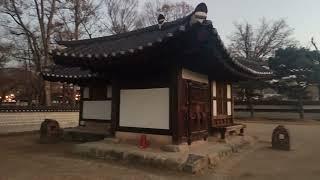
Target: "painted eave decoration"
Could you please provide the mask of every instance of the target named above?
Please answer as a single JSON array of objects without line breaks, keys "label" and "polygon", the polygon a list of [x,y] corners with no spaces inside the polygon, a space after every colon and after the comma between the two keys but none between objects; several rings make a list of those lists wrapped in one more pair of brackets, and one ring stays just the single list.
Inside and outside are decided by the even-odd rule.
[{"label": "painted eave decoration", "polygon": [[[191,14],[183,18],[170,22],[165,22],[165,19],[163,15],[159,15],[158,20],[158,24],[144,28],[120,34],[96,38],[73,41],[62,41],[58,42],[61,48],[50,51],[50,53],[53,57],[54,61],[59,66],[51,68],[56,70],[60,68],[62,69],[60,73],[61,74],[48,71],[41,73],[46,78],[54,76],[58,77],[61,76],[65,78],[87,78],[93,76],[90,71],[81,69],[88,64],[98,62],[103,62],[106,64],[119,60],[122,56],[130,57],[138,53],[143,53],[146,49],[162,47],[158,45],[166,45],[167,42],[183,33],[185,33],[192,29],[192,27],[204,27],[208,28],[209,35],[216,43],[215,47],[212,47],[213,51],[219,52],[220,56],[219,58],[212,59],[217,61],[225,67],[236,74],[245,78],[254,79],[259,79],[271,77],[272,73],[269,69],[256,62],[231,58],[217,31],[213,26],[211,21],[206,19],[208,10],[205,3],[200,3]],[[76,74],[69,74],[72,72]]]}]

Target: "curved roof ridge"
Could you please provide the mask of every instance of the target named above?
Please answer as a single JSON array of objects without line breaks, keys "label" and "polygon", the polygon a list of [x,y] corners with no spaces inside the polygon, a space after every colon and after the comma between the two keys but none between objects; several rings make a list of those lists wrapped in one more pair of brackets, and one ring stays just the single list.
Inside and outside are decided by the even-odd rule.
[{"label": "curved roof ridge", "polygon": [[69,46],[81,44],[86,43],[93,43],[97,41],[104,41],[115,40],[132,36],[143,33],[148,32],[157,31],[161,31],[169,28],[173,26],[175,26],[179,24],[182,24],[188,20],[192,14],[192,13],[184,17],[177,19],[176,20],[164,23],[161,29],[160,30],[158,24],[153,25],[127,32],[105,36],[98,37],[90,39],[73,40],[69,41],[58,41],[57,43],[60,45]]}]

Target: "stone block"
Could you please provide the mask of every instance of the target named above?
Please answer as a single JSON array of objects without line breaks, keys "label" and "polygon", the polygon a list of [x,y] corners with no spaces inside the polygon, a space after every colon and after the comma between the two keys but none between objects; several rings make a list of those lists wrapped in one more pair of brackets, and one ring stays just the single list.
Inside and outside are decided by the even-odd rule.
[{"label": "stone block", "polygon": [[119,160],[123,159],[123,152],[120,151],[110,150],[111,151],[107,151],[105,157],[107,159],[115,160]]},{"label": "stone block", "polygon": [[120,143],[120,139],[114,138],[104,138],[104,140],[103,141],[108,144],[116,144]]},{"label": "stone block", "polygon": [[202,156],[193,154],[189,154],[188,158],[186,162],[183,167],[183,171],[186,172],[191,173],[193,174],[198,173],[203,170],[207,168],[208,168],[208,161],[207,157]]},{"label": "stone block", "polygon": [[174,145],[171,144],[167,145],[161,146],[161,150],[169,152],[185,152],[189,150],[189,146],[186,144],[178,145]]},{"label": "stone block", "polygon": [[207,155],[208,162],[208,166],[211,168],[217,166],[218,163],[220,159],[219,160],[219,156],[218,153],[212,153]]},{"label": "stone block", "polygon": [[136,153],[128,153],[126,156],[125,160],[129,162],[129,163],[136,164],[142,164],[144,161],[144,156],[140,154]]},{"label": "stone block", "polygon": [[59,124],[58,121],[51,119],[46,119],[41,123],[40,132],[40,143],[56,143],[60,141],[63,133],[63,130],[61,129]]}]

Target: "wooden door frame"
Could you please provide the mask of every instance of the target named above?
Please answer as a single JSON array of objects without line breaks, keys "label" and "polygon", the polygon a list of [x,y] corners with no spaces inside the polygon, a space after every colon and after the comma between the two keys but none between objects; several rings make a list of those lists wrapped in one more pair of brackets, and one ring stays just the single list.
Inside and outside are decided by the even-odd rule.
[{"label": "wooden door frame", "polygon": [[[211,111],[210,106],[211,108],[210,101],[211,94],[210,91],[210,84],[207,84],[191,80],[184,79],[182,83],[186,83],[187,93],[187,118],[186,122],[187,126],[187,141],[189,145],[193,142],[192,136],[192,132],[193,133],[190,126],[191,125],[190,120],[191,98],[190,100],[191,96],[191,89],[192,85],[196,85],[193,87],[201,89],[205,89],[208,91],[207,103],[209,110],[208,114],[205,116],[207,117],[206,124],[207,129],[202,129],[197,132],[194,133],[196,133],[202,134],[202,135],[199,136],[203,136],[203,139],[206,140],[208,136],[209,132],[209,124],[211,120],[211,115],[210,117]],[[202,131],[207,131],[203,134],[202,133]],[[205,88],[204,87],[204,86],[208,86]]]}]

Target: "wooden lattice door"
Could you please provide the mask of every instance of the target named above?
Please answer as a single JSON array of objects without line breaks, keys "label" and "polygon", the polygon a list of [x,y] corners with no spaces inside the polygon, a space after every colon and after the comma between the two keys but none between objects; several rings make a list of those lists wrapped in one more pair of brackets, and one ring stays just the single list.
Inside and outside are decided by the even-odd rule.
[{"label": "wooden lattice door", "polygon": [[203,139],[206,139],[208,136],[208,122],[210,118],[210,99],[209,88],[208,84],[199,83],[194,81],[187,80],[184,82],[188,84],[186,85],[187,91],[187,107],[188,111],[187,120],[187,126],[188,131],[187,133],[188,137],[188,141],[189,145],[192,141]]}]

